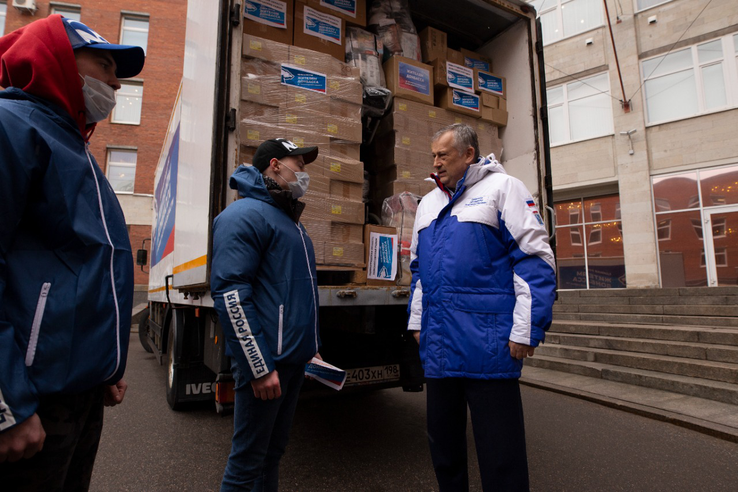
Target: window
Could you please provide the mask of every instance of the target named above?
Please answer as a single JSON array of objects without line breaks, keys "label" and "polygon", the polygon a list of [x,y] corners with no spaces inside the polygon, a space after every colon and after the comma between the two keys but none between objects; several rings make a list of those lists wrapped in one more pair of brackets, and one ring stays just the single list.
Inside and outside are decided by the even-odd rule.
[{"label": "window", "polygon": [[657,235],[659,241],[666,240],[671,240],[671,220],[667,219],[663,220],[657,222]]},{"label": "window", "polygon": [[623,288],[626,287],[619,195],[608,195],[555,203],[556,222],[558,285],[561,289]]},{"label": "window", "polygon": [[670,0],[637,0],[637,11],[639,11],[647,9],[651,7],[669,2]]},{"label": "window", "polygon": [[134,188],[137,154],[137,150],[109,149],[108,156],[107,177],[114,191],[120,193],[133,193]]},{"label": "window", "polygon": [[121,83],[121,88],[116,93],[116,105],[112,113],[112,123],[133,124],[140,124],[141,118],[143,87],[143,83],[127,81]]},{"label": "window", "polygon": [[547,90],[550,141],[552,145],[569,143],[613,134],[612,104],[611,100],[608,73],[604,73],[558,86]]},{"label": "window", "polygon": [[122,20],[121,35],[121,39],[120,44],[139,46],[146,52],[147,46],[149,27],[149,22],[148,18],[140,17],[130,17],[124,16]]},{"label": "window", "polygon": [[642,74],[644,82],[644,94],[648,123],[658,123],[677,120],[734,107],[738,101],[738,88],[731,85],[729,81],[729,73],[736,70],[736,56],[725,56],[725,53],[736,53],[736,36],[725,36],[720,38],[642,61]]},{"label": "window", "polygon": [[81,8],[77,6],[66,6],[68,5],[60,6],[55,6],[52,2],[51,9],[51,14],[59,14],[67,18],[78,21],[81,21]]},{"label": "window", "polygon": [[7,10],[7,4],[5,3],[0,3],[0,36],[4,35],[5,33],[5,25]]},{"label": "window", "polygon": [[528,2],[535,7],[541,22],[542,27],[544,44],[549,44],[564,38],[572,36],[603,25],[604,18],[601,0],[533,0]]}]

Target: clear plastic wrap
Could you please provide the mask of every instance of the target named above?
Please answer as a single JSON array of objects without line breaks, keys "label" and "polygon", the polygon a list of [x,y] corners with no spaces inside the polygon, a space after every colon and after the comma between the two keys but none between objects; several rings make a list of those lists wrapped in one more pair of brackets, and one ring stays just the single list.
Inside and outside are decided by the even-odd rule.
[{"label": "clear plastic wrap", "polygon": [[346,35],[346,62],[351,65],[360,69],[361,77],[361,81],[364,87],[386,87],[384,74],[382,66],[383,50],[382,42],[378,39],[376,35],[358,27],[348,27]]},{"label": "clear plastic wrap", "polygon": [[394,55],[404,56],[418,61],[422,59],[420,40],[410,14],[409,4],[407,0],[375,0],[372,4],[369,14],[368,24],[371,31],[377,34],[385,48],[384,60]]},{"label": "clear plastic wrap", "polygon": [[399,237],[400,249],[399,277],[398,282],[399,285],[410,285],[411,281],[410,262],[410,249],[412,238],[413,227],[418,204],[421,197],[415,194],[406,192],[403,192],[386,198],[383,203],[381,217],[383,225],[395,228]]}]

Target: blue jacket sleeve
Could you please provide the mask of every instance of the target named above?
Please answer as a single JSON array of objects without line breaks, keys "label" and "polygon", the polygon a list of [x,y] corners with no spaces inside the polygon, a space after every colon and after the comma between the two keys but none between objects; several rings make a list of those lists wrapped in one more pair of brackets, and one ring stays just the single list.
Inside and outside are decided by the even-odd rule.
[{"label": "blue jacket sleeve", "polygon": [[23,351],[16,341],[16,331],[8,319],[5,306],[5,295],[7,287],[7,256],[16,236],[17,230],[32,191],[33,182],[38,179],[46,166],[44,162],[48,157],[41,142],[37,142],[36,133],[25,124],[22,119],[3,108],[0,113],[0,203],[2,210],[0,214],[0,433],[25,420],[34,414],[38,405],[37,392],[27,373]]},{"label": "blue jacket sleeve", "polygon": [[258,318],[253,299],[254,286],[261,259],[270,242],[270,227],[258,210],[241,207],[234,203],[230,208],[239,210],[227,210],[215,220],[213,230],[213,252],[211,281],[212,297],[229,347],[244,375],[249,379],[257,379],[271,372],[275,367],[269,346],[263,336],[264,327]]},{"label": "blue jacket sleeve", "polygon": [[510,337],[511,341],[535,347],[544,340],[546,331],[552,322],[552,309],[555,298],[556,280],[554,256],[548,242],[548,235],[539,212],[532,197],[522,182],[514,178],[510,177],[500,191],[498,206],[500,229],[505,239],[513,267],[516,300],[513,316],[513,325]]}]

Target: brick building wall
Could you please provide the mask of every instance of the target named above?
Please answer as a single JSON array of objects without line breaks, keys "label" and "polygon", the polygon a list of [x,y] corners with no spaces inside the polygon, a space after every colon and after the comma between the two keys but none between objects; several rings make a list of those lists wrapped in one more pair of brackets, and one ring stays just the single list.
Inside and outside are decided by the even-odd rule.
[{"label": "brick building wall", "polygon": [[[137,155],[134,190],[132,194],[120,194],[119,198],[126,216],[134,257],[144,238],[151,237],[152,203],[155,170],[182,74],[183,66],[187,0],[83,0],[59,2],[36,0],[37,10],[33,13],[19,11],[12,6],[12,2],[8,0],[5,27],[6,34],[35,20],[50,15],[53,7],[75,9],[81,13],[80,20],[112,43],[120,43],[123,16],[128,15],[148,19],[148,39],[146,51],[146,63],[143,71],[132,80],[143,82],[143,93],[140,125],[111,123],[110,118],[99,123],[90,141],[90,149],[103,171],[107,172],[108,148],[136,149]],[[135,283],[139,286],[148,285],[148,275],[136,266]]]}]

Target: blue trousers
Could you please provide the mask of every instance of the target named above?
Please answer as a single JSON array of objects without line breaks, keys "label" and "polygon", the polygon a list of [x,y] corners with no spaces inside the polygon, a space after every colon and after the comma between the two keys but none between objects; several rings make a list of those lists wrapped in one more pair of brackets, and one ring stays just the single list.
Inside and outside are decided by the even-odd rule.
[{"label": "blue trousers", "polygon": [[234,360],[232,367],[235,383],[234,432],[231,449],[221,486],[221,492],[240,491],[278,491],[279,462],[285,451],[301,387],[304,380],[305,365],[277,365],[276,369],[280,380],[281,396],[273,400],[262,400],[255,397],[250,380],[244,380],[240,369]]},{"label": "blue trousers", "polygon": [[529,491],[528,472],[522,404],[518,379],[505,379],[485,380],[458,378],[430,379],[426,378],[428,434],[432,461],[441,492],[464,492],[469,490],[466,431],[467,417],[467,405],[470,411],[483,491]]}]

